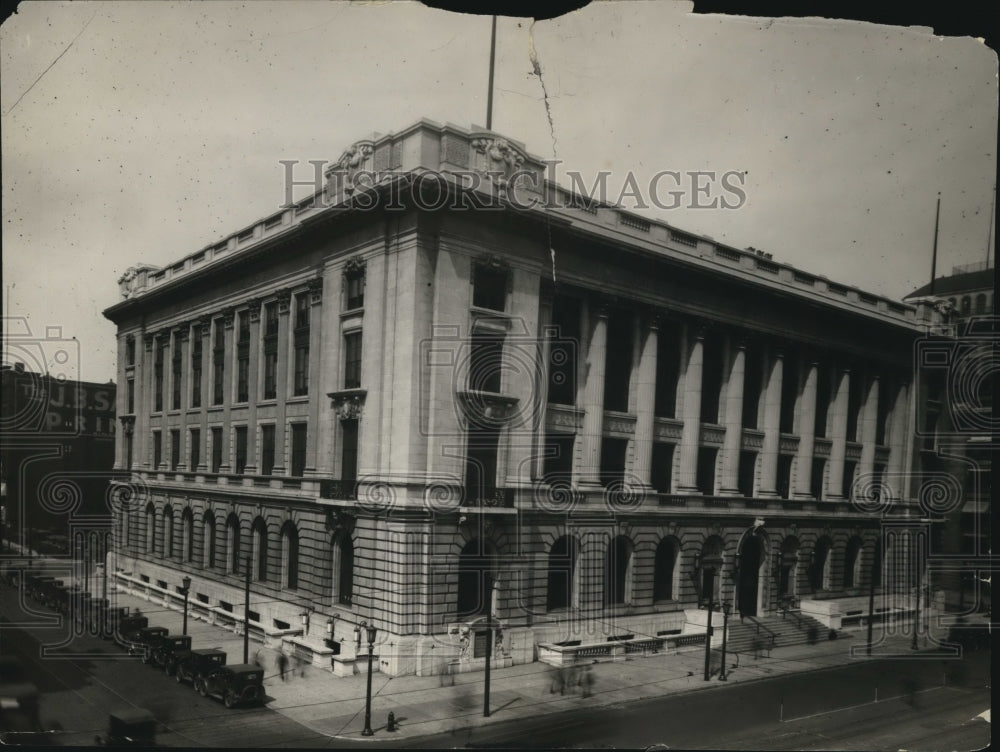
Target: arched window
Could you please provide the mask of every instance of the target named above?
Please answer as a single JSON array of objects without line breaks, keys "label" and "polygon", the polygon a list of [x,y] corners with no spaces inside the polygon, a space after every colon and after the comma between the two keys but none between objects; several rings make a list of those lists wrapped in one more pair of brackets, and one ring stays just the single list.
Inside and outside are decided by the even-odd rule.
[{"label": "arched window", "polygon": [[238,518],[235,514],[230,514],[226,523],[226,537],[227,549],[226,572],[232,574],[237,574],[240,570],[240,526]]},{"label": "arched window", "polygon": [[490,542],[481,538],[474,538],[464,546],[459,556],[457,612],[459,620],[465,620],[478,615],[487,613],[488,608],[487,595],[490,591],[494,576],[494,548]]},{"label": "arched window", "polygon": [[720,601],[724,545],[724,541],[719,535],[712,535],[703,544],[696,573],[699,603],[699,607],[706,606],[711,598],[712,603]]},{"label": "arched window", "polygon": [[341,531],[334,539],[332,548],[333,560],[333,573],[334,601],[340,603],[348,605],[352,604],[353,594],[354,546],[352,536],[346,531]]},{"label": "arched window", "polygon": [[283,527],[281,536],[282,544],[282,586],[289,589],[296,589],[298,585],[299,547],[298,532],[294,522],[288,521]]},{"label": "arched window", "polygon": [[547,609],[552,610],[574,607],[578,607],[579,599],[577,569],[577,563],[579,548],[575,538],[571,536],[562,536],[553,543],[550,550],[548,568]]},{"label": "arched window", "polygon": [[975,302],[975,314],[982,314],[986,312],[986,295],[982,293],[976,295]]},{"label": "arched window", "polygon": [[970,296],[963,296],[961,300],[961,314],[964,316],[968,315],[971,311],[971,300]]},{"label": "arched window", "polygon": [[210,510],[206,510],[203,519],[203,568],[214,568],[216,565],[216,523],[214,513]]},{"label": "arched window", "polygon": [[654,601],[676,600],[676,588],[677,562],[679,551],[679,546],[675,539],[665,537],[661,540],[656,549],[654,570]]},{"label": "arched window", "polygon": [[171,558],[174,554],[174,516],[172,507],[168,504],[163,511],[163,550],[162,552],[163,558]]},{"label": "arched window", "polygon": [[606,553],[604,579],[604,606],[611,606],[631,602],[632,592],[631,584],[633,547],[629,538],[620,534],[609,541]]},{"label": "arched window", "polygon": [[815,546],[812,565],[810,569],[810,583],[814,592],[830,589],[830,579],[831,561],[830,552],[833,544],[829,537],[823,536],[817,542]]},{"label": "arched window", "polygon": [[860,582],[862,540],[857,536],[852,536],[848,542],[845,553],[844,570],[844,588],[853,588],[858,586]]},{"label": "arched window", "polygon": [[193,559],[193,513],[190,507],[186,507],[182,514],[182,560],[190,563]]},{"label": "arched window", "polygon": [[146,553],[151,554],[155,552],[156,517],[155,512],[155,508],[152,502],[149,502],[146,507],[146,543],[145,547]]},{"label": "arched window", "polygon": [[261,517],[257,517],[252,524],[252,532],[253,560],[255,567],[255,579],[259,581],[266,581],[268,576],[268,542],[267,527],[265,522]]}]

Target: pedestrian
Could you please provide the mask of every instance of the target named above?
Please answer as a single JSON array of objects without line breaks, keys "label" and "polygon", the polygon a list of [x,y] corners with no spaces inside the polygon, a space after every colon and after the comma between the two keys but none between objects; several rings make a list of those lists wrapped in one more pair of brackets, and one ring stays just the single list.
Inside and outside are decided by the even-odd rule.
[{"label": "pedestrian", "polygon": [[908,676],[904,678],[902,683],[905,695],[905,702],[915,709],[917,708],[917,698],[918,686],[916,680],[912,677]]},{"label": "pedestrian", "polygon": [[594,676],[592,670],[592,668],[589,664],[585,669],[580,679],[582,692],[582,697],[590,697],[594,681]]},{"label": "pedestrian", "polygon": [[301,677],[305,677],[306,673],[306,662],[300,655],[296,654],[295,656],[296,666],[297,671]]},{"label": "pedestrian", "polygon": [[561,667],[552,669],[551,674],[550,693],[553,694],[557,691],[561,694],[564,694],[565,682],[565,669]]},{"label": "pedestrian", "polygon": [[761,657],[763,650],[763,642],[759,637],[755,637],[752,643],[753,655],[754,659],[758,659]]},{"label": "pedestrian", "polygon": [[284,652],[280,652],[277,659],[278,666],[282,682],[286,681],[285,675],[288,665],[288,658]]},{"label": "pedestrian", "polygon": [[579,667],[573,666],[568,669],[568,675],[566,681],[566,685],[569,689],[570,692],[575,692],[577,687],[579,684]]}]

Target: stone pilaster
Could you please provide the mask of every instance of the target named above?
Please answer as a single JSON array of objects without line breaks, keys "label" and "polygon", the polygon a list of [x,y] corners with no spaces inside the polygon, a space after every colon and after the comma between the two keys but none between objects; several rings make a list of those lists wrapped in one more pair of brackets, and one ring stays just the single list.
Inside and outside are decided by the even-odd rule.
[{"label": "stone pilaster", "polygon": [[842,369],[837,375],[833,398],[829,411],[831,449],[829,463],[828,483],[827,496],[832,499],[842,499],[848,489],[843,489],[843,477],[846,449],[849,397],[851,373],[849,369]]},{"label": "stone pilaster", "polygon": [[598,301],[588,301],[588,307],[595,315],[591,316],[592,326],[586,357],[586,379],[582,406],[585,411],[582,432],[582,451],[579,482],[585,484],[598,484],[600,480],[600,464],[604,406],[603,402],[607,345],[608,311],[606,305]]},{"label": "stone pilaster", "polygon": [[684,384],[683,407],[683,424],[680,448],[680,464],[677,487],[678,493],[697,493],[697,464],[700,435],[700,417],[702,378],[705,333],[701,326],[688,324],[685,327],[685,342],[687,358],[682,378]]},{"label": "stone pilaster", "polygon": [[746,342],[741,340],[731,344],[729,348],[730,365],[727,383],[724,426],[726,431],[722,453],[722,473],[720,488],[720,495],[740,495],[738,484],[739,462],[742,443],[742,415],[745,374]]},{"label": "stone pilaster", "polygon": [[645,335],[641,342],[637,377],[636,400],[636,421],[634,437],[634,474],[645,487],[651,487],[651,464],[654,429],[654,411],[657,363],[659,320],[653,315],[646,326]]},{"label": "stone pilaster", "polygon": [[807,367],[800,404],[799,437],[798,450],[796,460],[797,468],[795,484],[793,494],[795,498],[811,498],[812,463],[815,441],[818,371],[818,364],[813,361],[807,363]]},{"label": "stone pilaster", "polygon": [[763,497],[777,497],[777,471],[780,442],[780,420],[784,353],[771,349],[768,354],[770,358],[770,364],[764,395],[764,409],[762,454],[761,461],[761,477],[759,495]]}]

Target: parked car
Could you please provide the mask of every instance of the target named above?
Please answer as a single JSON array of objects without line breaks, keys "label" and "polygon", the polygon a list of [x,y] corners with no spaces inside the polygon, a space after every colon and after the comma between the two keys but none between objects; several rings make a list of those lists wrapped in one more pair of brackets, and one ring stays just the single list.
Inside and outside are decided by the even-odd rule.
[{"label": "parked car", "polygon": [[136,634],[134,639],[128,642],[128,652],[132,655],[141,655],[144,663],[149,663],[152,658],[152,651],[161,639],[169,635],[169,629],[162,627],[154,626],[140,628]]},{"label": "parked car", "polygon": [[129,607],[125,606],[111,607],[107,605],[95,612],[94,619],[96,623],[96,628],[98,633],[102,639],[107,639],[111,637],[115,634],[119,624],[129,617],[130,613]]},{"label": "parked car", "polygon": [[177,682],[190,681],[194,684],[198,679],[209,674],[219,667],[225,666],[227,655],[224,651],[216,649],[197,649],[191,651],[184,657],[174,659],[172,667],[168,665],[166,673],[173,673]]},{"label": "parked car", "polygon": [[0,684],[0,743],[17,745],[38,743],[42,738],[42,728],[39,716],[39,691],[35,684],[28,682]]},{"label": "parked car", "polygon": [[195,688],[204,698],[210,695],[221,697],[227,709],[240,704],[264,703],[265,695],[263,685],[263,669],[257,665],[243,664],[219,667],[208,674],[195,680]]},{"label": "parked car", "polygon": [[108,729],[106,736],[102,739],[99,735],[94,739],[97,744],[112,747],[140,747],[147,748],[156,746],[155,741],[156,719],[150,711],[139,708],[116,711],[109,714]]},{"label": "parked car", "polygon": [[162,638],[152,649],[151,663],[155,666],[165,668],[167,675],[171,674],[175,661],[185,657],[191,650],[192,641],[189,635],[169,635]]}]

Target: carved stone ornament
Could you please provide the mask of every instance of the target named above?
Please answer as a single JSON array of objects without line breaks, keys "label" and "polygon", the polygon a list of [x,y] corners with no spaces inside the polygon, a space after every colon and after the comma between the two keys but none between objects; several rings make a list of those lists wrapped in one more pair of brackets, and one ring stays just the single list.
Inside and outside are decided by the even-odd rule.
[{"label": "carved stone ornament", "polygon": [[249,313],[249,321],[252,323],[256,323],[260,321],[261,307],[261,298],[254,298],[247,301],[247,309]]},{"label": "carved stone ornament", "polygon": [[235,310],[231,307],[227,307],[222,310],[222,315],[224,322],[224,326],[227,330],[233,328],[235,315]]},{"label": "carved stone ornament", "polygon": [[146,332],[143,336],[143,342],[146,349],[151,349],[153,345],[155,338],[155,334]]},{"label": "carved stone ornament", "polygon": [[135,420],[135,415],[123,415],[118,417],[122,425],[123,435],[132,435],[134,430]]},{"label": "carved stone ornament", "polygon": [[360,389],[351,389],[338,392],[327,393],[331,400],[331,404],[336,416],[340,420],[352,420],[361,419],[366,395],[366,390]]},{"label": "carved stone ornament", "polygon": [[135,293],[137,289],[137,284],[136,280],[139,273],[139,267],[132,266],[127,269],[118,281],[121,296],[125,299],[132,297]]},{"label": "carved stone ornament", "polygon": [[286,288],[278,291],[277,296],[278,310],[279,314],[286,314],[289,312],[291,296],[291,291]]},{"label": "carved stone ornament", "polygon": [[366,266],[366,261],[360,256],[355,256],[345,262],[344,269],[344,273],[347,274],[364,273]]},{"label": "carved stone ornament", "polygon": [[345,193],[349,195],[355,191],[355,178],[367,159],[374,154],[374,144],[370,141],[360,141],[349,147],[333,165],[325,172],[328,179],[335,175],[341,176]]},{"label": "carved stone ornament", "polygon": [[457,395],[464,413],[471,421],[481,425],[485,424],[496,426],[502,425],[509,421],[517,413],[518,398],[488,392],[474,391],[460,391]]},{"label": "carved stone ornament", "polygon": [[310,280],[307,285],[307,287],[310,299],[310,304],[314,305],[320,303],[322,299],[323,287],[323,278],[316,278]]}]

